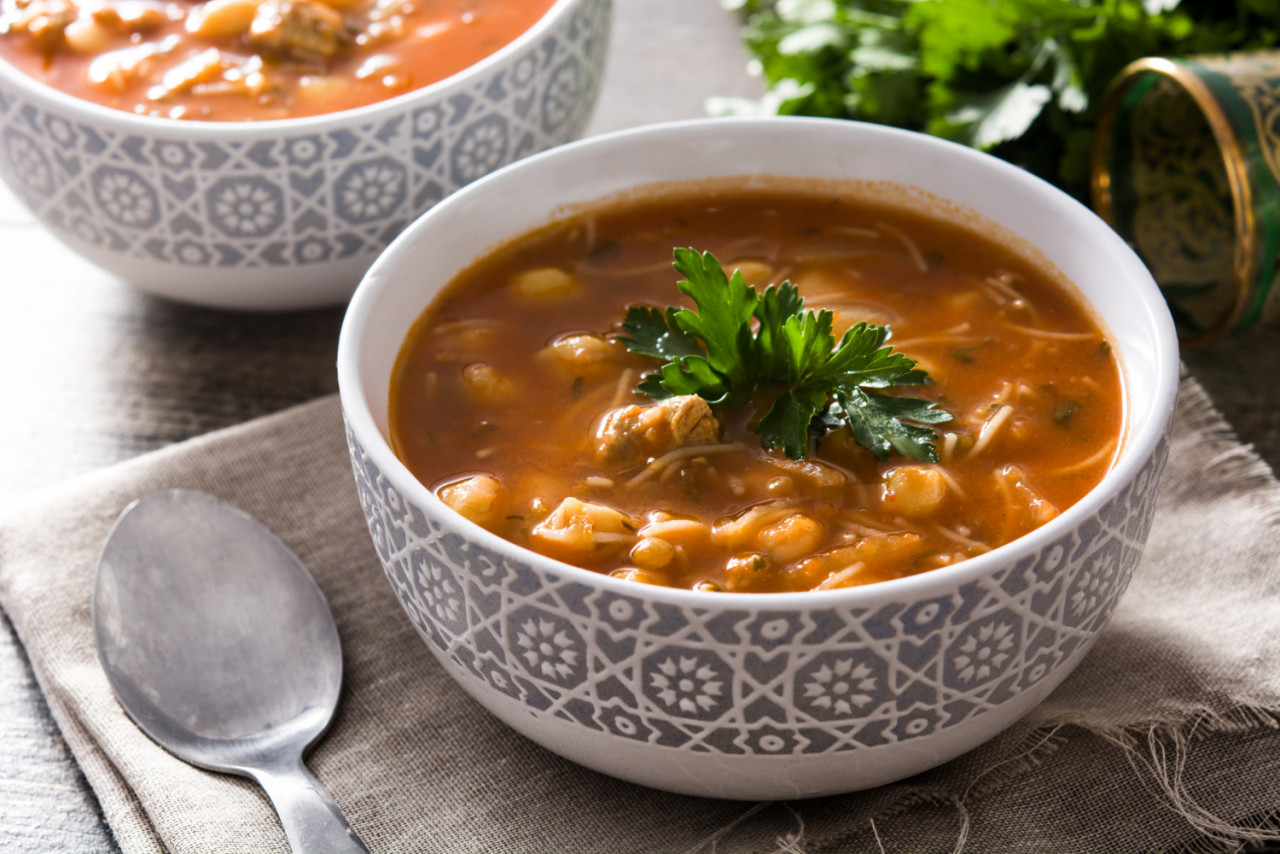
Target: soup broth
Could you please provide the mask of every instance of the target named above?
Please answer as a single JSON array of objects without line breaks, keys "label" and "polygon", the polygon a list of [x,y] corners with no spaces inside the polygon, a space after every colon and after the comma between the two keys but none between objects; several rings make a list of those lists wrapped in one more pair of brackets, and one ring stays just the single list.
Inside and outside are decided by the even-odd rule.
[{"label": "soup broth", "polygon": [[[702,590],[760,592],[832,589],[907,576],[950,565],[1000,546],[1045,523],[1086,494],[1107,472],[1121,442],[1123,407],[1120,371],[1100,326],[1057,275],[960,222],[944,221],[879,200],[768,191],[701,191],[633,200],[577,215],[509,243],[456,276],[417,322],[402,347],[391,384],[390,427],[393,448],[411,471],[455,510],[516,544],[578,566],[640,582]],[[834,311],[836,335],[860,321],[891,327],[891,346],[918,361],[934,381],[909,392],[939,403],[954,419],[938,426],[936,464],[893,455],[883,462],[855,441],[846,426],[814,439],[805,461],[763,450],[748,407],[708,407],[698,399],[655,400],[635,392],[639,379],[661,363],[628,351],[616,338],[628,305],[692,305],[677,289],[673,246],[708,251],[758,289],[789,279],[811,307]]]}]

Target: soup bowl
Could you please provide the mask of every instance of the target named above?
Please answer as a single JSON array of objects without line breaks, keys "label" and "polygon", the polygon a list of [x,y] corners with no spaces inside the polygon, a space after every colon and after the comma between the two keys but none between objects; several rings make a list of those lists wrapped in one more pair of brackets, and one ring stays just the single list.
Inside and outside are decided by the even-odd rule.
[{"label": "soup bowl", "polygon": [[506,164],[581,135],[597,95],[609,33],[611,0],[558,0],[536,24],[502,49],[443,81],[367,106],[318,116],[254,122],[187,121],[136,115],[72,97],[35,80],[0,58],[0,176],[40,222],[78,254],[141,289],[168,298],[205,306],[253,310],[303,309],[347,301],[369,264],[410,221],[458,188]]},{"label": "soup bowl", "polygon": [[[440,663],[465,690],[510,726],[544,746],[590,768],[653,787],[702,796],[780,800],[877,786],[935,766],[994,736],[1034,707],[1080,663],[1113,612],[1143,551],[1166,454],[1178,379],[1177,339],[1166,306],[1148,272],[1124,243],[1084,206],[1024,171],[956,144],[880,126],[821,119],[712,119],[653,126],[574,143],[515,164],[460,191],[413,224],[371,268],[351,301],[340,338],[337,374],[356,484],[376,552],[402,608]],[[702,592],[640,584],[569,566],[515,546],[452,512],[399,461],[387,441],[389,380],[402,340],[435,292],[486,250],[587,203],[632,194],[650,185],[731,177],[749,185],[767,175],[771,187],[788,178],[895,186],[907,206],[956,211],[1059,269],[1108,332],[1121,369],[1126,400],[1122,447],[1110,472],[1083,499],[1028,535],[970,560],[909,577],[849,589],[777,594]]]}]

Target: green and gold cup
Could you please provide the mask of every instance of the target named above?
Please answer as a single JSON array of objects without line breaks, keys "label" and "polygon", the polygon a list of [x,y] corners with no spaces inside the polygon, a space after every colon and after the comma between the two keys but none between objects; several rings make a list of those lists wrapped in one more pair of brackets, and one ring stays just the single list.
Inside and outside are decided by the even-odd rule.
[{"label": "green and gold cup", "polygon": [[1205,346],[1223,336],[1280,318],[1280,160],[1280,52],[1179,59],[1146,58],[1130,64],[1114,81],[1103,101],[1091,162],[1094,209],[1134,247],[1162,288],[1187,347]]}]

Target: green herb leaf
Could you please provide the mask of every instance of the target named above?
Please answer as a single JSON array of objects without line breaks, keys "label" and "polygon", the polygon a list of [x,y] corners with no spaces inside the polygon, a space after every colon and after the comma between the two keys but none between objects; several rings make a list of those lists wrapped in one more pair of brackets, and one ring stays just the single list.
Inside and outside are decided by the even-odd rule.
[{"label": "green herb leaf", "polygon": [[996,90],[965,98],[946,116],[949,123],[962,129],[960,139],[973,147],[987,149],[1022,136],[1036,119],[1053,96],[1049,86],[1031,85],[1019,81]]},{"label": "green herb leaf", "polygon": [[1072,420],[1080,408],[1080,403],[1074,400],[1068,399],[1059,404],[1055,409],[1052,416],[1055,423],[1059,425],[1065,425]]},{"label": "green herb leaf", "polygon": [[934,444],[936,431],[921,425],[943,423],[951,420],[950,414],[938,408],[935,403],[922,399],[878,394],[857,388],[837,394],[837,401],[832,404],[828,417],[839,415],[848,423],[855,439],[883,462],[892,450],[917,460],[936,462],[938,458]]},{"label": "green herb leaf", "polygon": [[919,460],[936,460],[935,431],[926,425],[948,422],[951,416],[931,401],[879,393],[894,387],[926,384],[928,378],[915,361],[888,346],[888,328],[861,323],[847,331],[837,345],[831,311],[807,311],[797,289],[788,282],[766,288],[761,294],[746,284],[737,270],[729,277],[713,254],[675,249],[675,269],[686,277],[677,286],[696,303],[697,309],[634,307],[628,310],[619,340],[633,352],[665,360],[657,371],[644,375],[637,389],[657,399],[696,393],[713,406],[751,401],[765,411],[754,427],[766,449],[781,449],[792,460],[805,457],[811,435],[848,424],[856,440],[883,460],[892,449]]},{"label": "green herb leaf", "polygon": [[756,431],[761,437],[763,447],[770,450],[781,448],[790,459],[803,459],[807,454],[810,425],[820,408],[811,398],[797,392],[788,392],[777,397],[757,426]]},{"label": "green herb leaf", "polygon": [[633,351],[645,355],[668,359],[702,354],[697,338],[681,329],[673,318],[678,309],[668,308],[665,313],[659,309],[647,306],[633,306],[628,309],[626,317],[620,327],[625,336],[619,336],[619,341]]},{"label": "green herb leaf", "polygon": [[726,0],[745,17],[744,40],[769,88],[758,102],[721,99],[712,109],[720,112],[825,116],[879,122],[931,133],[987,149],[1087,200],[1089,188],[1089,142],[1103,92],[1118,72],[1131,61],[1146,56],[1188,56],[1274,49],[1280,42],[1280,21],[1275,0],[1241,0],[1235,3],[1182,0]]},{"label": "green herb leaf", "polygon": [[710,253],[699,254],[693,249],[676,249],[674,268],[687,278],[677,286],[696,303],[697,310],[679,309],[671,316],[680,329],[700,340],[705,348],[705,359],[709,366],[727,378],[731,385],[738,386],[745,384],[751,365],[752,337],[749,322],[758,301],[756,292],[746,284],[738,271],[728,278],[721,265]]}]

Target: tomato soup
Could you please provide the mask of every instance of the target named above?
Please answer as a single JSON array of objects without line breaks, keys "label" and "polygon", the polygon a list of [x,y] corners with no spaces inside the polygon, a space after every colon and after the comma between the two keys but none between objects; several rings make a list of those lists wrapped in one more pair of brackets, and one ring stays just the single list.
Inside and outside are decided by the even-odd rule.
[{"label": "tomato soup", "polygon": [[0,57],[36,79],[73,96],[124,111],[161,117],[222,121],[252,121],[316,115],[367,105],[445,79],[500,49],[524,32],[548,11],[554,0],[147,0],[0,0]]},{"label": "tomato soup", "polygon": [[[556,559],[637,582],[712,591],[769,592],[842,588],[927,572],[985,553],[1048,522],[1095,487],[1120,449],[1124,411],[1120,369],[1105,333],[1061,276],[966,225],[855,197],[727,190],[635,200],[583,214],[514,240],[459,274],[425,311],[403,345],[391,385],[389,421],[394,450],[414,474],[455,510],[506,539]],[[892,349],[912,358],[931,380],[909,390],[952,416],[932,425],[932,459],[874,453],[846,426],[813,430],[802,460],[761,446],[759,411],[684,394],[657,400],[636,390],[660,362],[627,348],[619,325],[630,306],[689,306],[671,266],[674,246],[708,251],[758,291],[790,281],[811,309],[831,310],[836,338],[859,322],[888,327]]]}]

